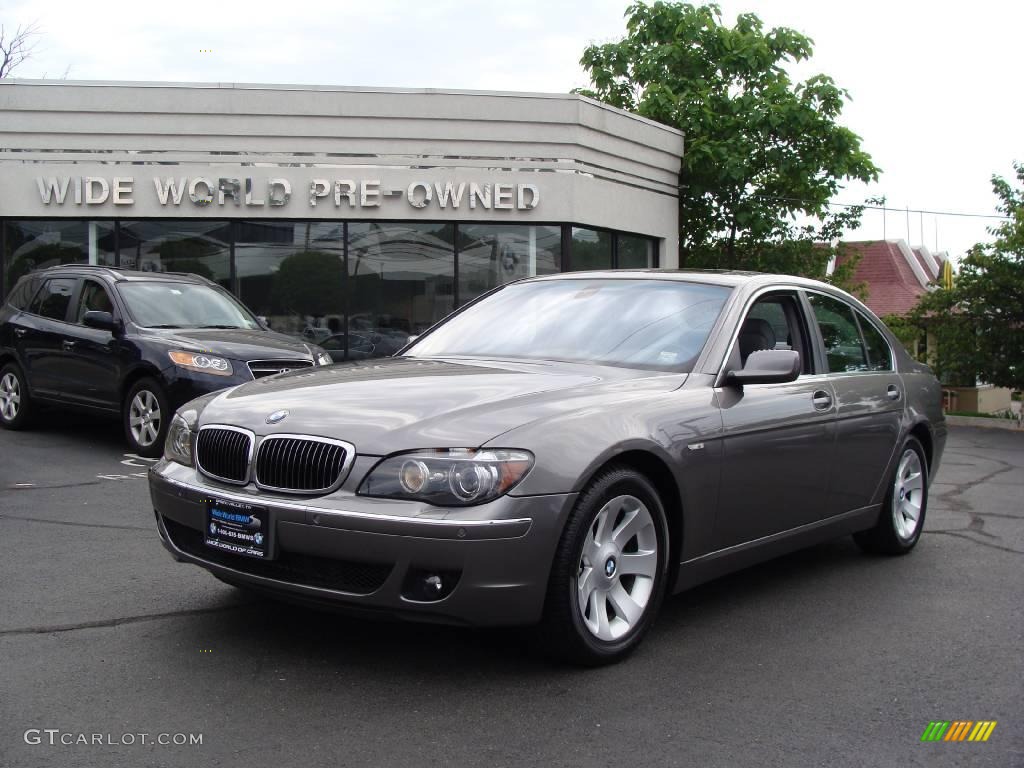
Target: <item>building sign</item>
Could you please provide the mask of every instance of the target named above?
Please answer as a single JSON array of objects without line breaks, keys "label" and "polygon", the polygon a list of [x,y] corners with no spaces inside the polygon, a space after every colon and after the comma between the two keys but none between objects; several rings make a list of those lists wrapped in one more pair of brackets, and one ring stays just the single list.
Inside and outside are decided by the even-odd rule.
[{"label": "building sign", "polygon": [[[285,178],[173,177],[153,177],[149,186],[130,176],[109,178],[96,176],[74,177],[36,177],[38,192],[43,205],[99,206],[109,202],[115,206],[134,206],[139,195],[150,195],[161,207],[176,208],[194,206],[280,207],[289,205],[293,197],[292,182]],[[531,210],[537,207],[540,197],[538,185],[528,183],[432,182],[415,181],[402,188],[383,187],[380,179],[337,179],[313,178],[301,194],[310,207],[331,206],[342,209],[380,208],[393,200],[402,200],[413,208],[513,210]]]}]

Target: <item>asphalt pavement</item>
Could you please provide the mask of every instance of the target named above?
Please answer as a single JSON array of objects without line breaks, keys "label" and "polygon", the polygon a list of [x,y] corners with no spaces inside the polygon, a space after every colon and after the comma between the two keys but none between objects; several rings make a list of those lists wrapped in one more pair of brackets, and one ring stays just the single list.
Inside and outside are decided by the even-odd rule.
[{"label": "asphalt pavement", "polygon": [[[126,454],[116,425],[53,414],[34,432],[0,432],[0,766],[517,766],[1024,766],[1024,433],[954,428],[934,486],[922,541],[911,555],[901,558],[865,557],[845,538],[719,580],[668,600],[654,629],[636,655],[618,666],[591,671],[560,667],[529,651],[524,633],[364,621],[290,607],[243,595],[198,568],[173,562],[158,542],[144,477],[149,463]],[[988,742],[921,742],[922,733],[931,720],[997,721]]]}]

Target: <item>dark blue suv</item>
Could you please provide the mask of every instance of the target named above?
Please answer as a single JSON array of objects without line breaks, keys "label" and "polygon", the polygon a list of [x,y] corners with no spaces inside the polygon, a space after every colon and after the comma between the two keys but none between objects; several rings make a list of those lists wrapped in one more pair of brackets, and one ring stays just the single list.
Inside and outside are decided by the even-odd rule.
[{"label": "dark blue suv", "polygon": [[216,284],[197,275],[139,272],[87,265],[65,265],[30,273],[19,280],[0,309],[0,426],[19,430],[29,425],[37,405],[46,403],[120,415],[131,451],[143,456],[159,456],[174,409],[205,393],[293,369],[331,363],[330,354],[318,347],[270,330],[229,293]]}]

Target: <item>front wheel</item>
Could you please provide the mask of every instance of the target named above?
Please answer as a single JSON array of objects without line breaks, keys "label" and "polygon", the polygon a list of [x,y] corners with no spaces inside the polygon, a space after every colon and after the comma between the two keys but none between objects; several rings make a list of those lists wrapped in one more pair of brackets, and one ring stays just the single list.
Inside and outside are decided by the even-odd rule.
[{"label": "front wheel", "polygon": [[896,555],[908,553],[918,542],[923,528],[928,500],[928,466],[922,445],[915,437],[908,437],[902,448],[878,521],[872,529],[854,534],[855,541],[863,550],[873,553]]},{"label": "front wheel", "polygon": [[543,620],[538,630],[538,639],[549,652],[574,663],[595,666],[620,661],[637,647],[654,620],[666,587],[669,542],[665,511],[656,490],[646,477],[626,466],[603,471],[582,493],[567,524],[553,562]]},{"label": "front wheel", "polygon": [[143,457],[156,458],[162,454],[164,441],[171,417],[168,401],[163,389],[158,382],[150,378],[142,378],[132,386],[125,397],[122,409],[122,418],[126,441],[133,452]]}]

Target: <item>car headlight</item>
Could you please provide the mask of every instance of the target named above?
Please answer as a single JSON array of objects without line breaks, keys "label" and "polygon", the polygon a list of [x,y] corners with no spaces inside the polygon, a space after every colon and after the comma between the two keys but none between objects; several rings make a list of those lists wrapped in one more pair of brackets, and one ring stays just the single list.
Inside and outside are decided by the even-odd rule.
[{"label": "car headlight", "polygon": [[363,481],[358,491],[359,495],[423,501],[439,506],[466,506],[488,502],[508,492],[524,477],[533,465],[534,457],[529,451],[511,449],[438,449],[411,452],[387,457],[375,466]]},{"label": "car headlight", "polygon": [[[176,413],[169,426],[164,448],[164,458],[190,467],[194,465],[193,456],[193,431],[189,421],[180,413]],[[195,414],[195,410],[190,413]]]},{"label": "car headlight", "polygon": [[232,376],[233,370],[230,361],[224,358],[207,354],[182,351],[169,351],[170,360],[178,366],[194,371],[220,376]]},{"label": "car headlight", "polygon": [[333,360],[330,354],[325,351],[321,350],[316,353],[315,361],[317,365],[323,366],[332,364]]}]

